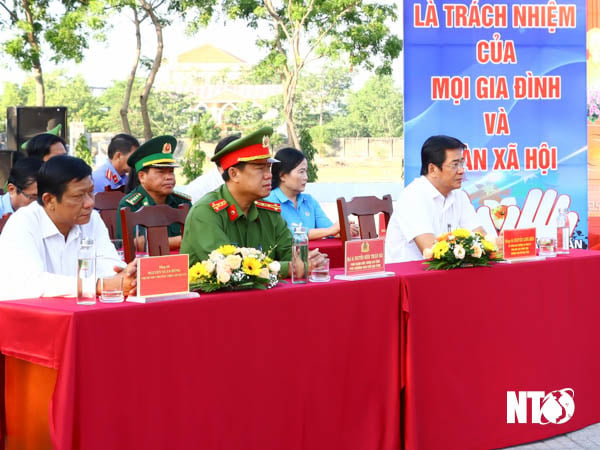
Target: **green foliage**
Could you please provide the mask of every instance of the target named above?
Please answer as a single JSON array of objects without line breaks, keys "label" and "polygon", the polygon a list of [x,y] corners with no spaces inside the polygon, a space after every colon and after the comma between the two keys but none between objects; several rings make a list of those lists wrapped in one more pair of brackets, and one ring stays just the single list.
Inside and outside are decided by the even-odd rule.
[{"label": "green foliage", "polygon": [[42,48],[50,50],[50,59],[56,62],[67,60],[81,61],[83,57],[83,52],[88,46],[88,40],[92,38],[103,39],[104,11],[102,0],[63,0],[52,4],[46,0],[33,0],[26,2],[14,1],[9,9],[11,13],[7,16],[8,20],[0,22],[5,32],[6,39],[1,44],[4,51],[13,58],[20,68],[28,72],[40,64]]},{"label": "green foliage", "polygon": [[[8,107],[15,106],[25,106],[27,99],[27,93],[25,89],[21,87],[16,83],[9,82],[5,82],[3,95],[0,98],[0,115],[4,117]],[[6,132],[6,120],[0,120],[0,132]]]},{"label": "green foliage", "polygon": [[76,144],[75,152],[75,156],[76,156],[82,159],[89,165],[93,168],[93,160],[91,150],[89,147],[87,138],[85,134],[81,135]]},{"label": "green foliage", "polygon": [[64,71],[59,71],[48,74],[45,79],[46,89],[46,104],[50,106],[66,106],[68,109],[68,114],[69,120],[79,121],[83,122],[88,132],[94,132],[103,131],[103,123],[106,117],[106,113],[97,97],[93,95],[91,90],[82,76],[68,77]]},{"label": "green foliage", "polygon": [[215,142],[219,137],[219,131],[212,117],[209,113],[203,113],[195,124],[189,129],[188,136],[192,138],[190,145],[186,152],[185,156],[182,162],[182,173],[186,178],[188,183],[192,181],[203,173],[203,165],[206,158],[206,154],[201,148],[201,142]]},{"label": "green foliage", "polygon": [[[192,99],[188,96],[176,93],[159,91],[153,91],[148,100],[148,107],[152,128],[155,135],[170,134],[177,136],[185,135],[193,122],[198,116],[199,112],[193,110]],[[122,126],[120,115],[120,109],[122,105],[127,81],[117,81],[102,94],[99,98],[100,107],[106,112],[101,121],[101,130],[120,130]],[[128,118],[133,136],[143,136],[143,126],[139,101],[132,101],[129,103]],[[141,79],[136,79],[133,86],[132,99],[138,99],[143,89],[143,83]]]},{"label": "green foliage", "polygon": [[398,137],[403,135],[403,97],[401,91],[394,87],[391,76],[374,76],[366,82],[363,88],[348,96],[347,115],[334,118],[325,128],[332,130],[325,133],[335,136],[370,137]]},{"label": "green foliage", "polygon": [[309,182],[317,181],[318,177],[318,168],[314,160],[317,150],[312,143],[312,138],[310,132],[303,128],[300,132],[300,145],[303,152],[306,157],[308,164],[308,168],[307,173]]},{"label": "green foliage", "polygon": [[333,116],[342,113],[345,108],[345,94],[349,89],[352,79],[349,68],[338,65],[324,67],[319,73],[307,73],[299,80],[294,117],[296,125],[300,128],[309,128],[329,122]]}]

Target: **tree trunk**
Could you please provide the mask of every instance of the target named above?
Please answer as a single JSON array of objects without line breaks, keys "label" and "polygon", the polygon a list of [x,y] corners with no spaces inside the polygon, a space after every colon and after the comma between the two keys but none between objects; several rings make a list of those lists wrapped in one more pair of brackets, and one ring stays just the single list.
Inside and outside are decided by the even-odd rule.
[{"label": "tree trunk", "polygon": [[40,57],[41,52],[38,40],[33,30],[35,29],[33,16],[31,12],[31,6],[28,0],[22,0],[22,6],[26,16],[26,21],[29,26],[29,30],[26,35],[27,37],[27,41],[31,47],[31,55],[34,79],[36,84],[36,106],[45,106],[45,92],[41,62]]},{"label": "tree trunk", "polygon": [[136,6],[132,5],[131,7],[134,14],[134,20],[136,39],[136,51],[133,65],[128,78],[126,88],[124,100],[120,112],[121,119],[124,132],[131,135],[131,130],[128,118],[128,112],[131,95],[135,79],[135,76],[139,62],[141,53],[141,40],[140,21],[138,17]]},{"label": "tree trunk", "polygon": [[144,0],[141,1],[142,7],[150,17],[154,25],[157,37],[157,47],[155,56],[151,70],[148,76],[142,93],[140,97],[141,112],[142,116],[144,131],[144,138],[147,140],[152,138],[152,133],[149,115],[147,108],[147,101],[157,73],[161,65],[163,49],[163,44],[162,27],[151,5]]},{"label": "tree trunk", "polygon": [[298,70],[292,70],[284,83],[283,97],[284,109],[283,109],[288,136],[288,144],[295,148],[300,149],[300,143],[293,116],[294,111],[296,90],[297,86],[298,74]]}]

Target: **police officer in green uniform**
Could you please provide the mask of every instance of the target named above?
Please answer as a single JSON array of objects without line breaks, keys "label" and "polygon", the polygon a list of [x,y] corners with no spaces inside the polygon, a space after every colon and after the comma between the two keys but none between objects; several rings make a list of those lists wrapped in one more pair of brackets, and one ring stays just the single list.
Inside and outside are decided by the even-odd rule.
[{"label": "police officer in green uniform", "polygon": [[[209,253],[224,244],[256,248],[270,253],[271,257],[281,263],[281,275],[287,278],[289,271],[288,265],[292,257],[291,245],[293,237],[280,213],[280,204],[260,200],[268,195],[271,189],[271,164],[278,161],[270,157],[269,138],[273,131],[271,127],[265,127],[247,136],[234,140],[213,156],[212,161],[220,163],[225,184],[216,190],[208,193],[197,202],[187,216],[181,248],[181,253],[189,253],[189,265],[207,259]],[[321,265],[324,257],[317,250],[309,251],[309,267]],[[303,266],[298,263],[299,270],[303,270]]]},{"label": "police officer in green uniform", "polygon": [[[166,204],[174,208],[186,203],[191,206],[191,201],[188,196],[174,191],[175,182],[174,168],[178,166],[173,156],[173,152],[177,144],[176,138],[167,135],[153,138],[142,145],[130,155],[126,163],[136,171],[132,174],[140,184],[120,200],[119,209],[126,206],[136,212],[140,207],[162,204]],[[178,249],[181,244],[181,233],[179,224],[173,224],[168,227],[169,244],[171,249]],[[120,217],[117,213],[116,237],[121,239],[122,235]]]}]

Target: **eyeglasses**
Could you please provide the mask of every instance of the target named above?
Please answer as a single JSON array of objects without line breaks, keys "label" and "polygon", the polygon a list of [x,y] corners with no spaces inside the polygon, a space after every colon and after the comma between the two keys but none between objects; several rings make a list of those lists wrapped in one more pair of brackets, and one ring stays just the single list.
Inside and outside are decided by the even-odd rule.
[{"label": "eyeglasses", "polygon": [[453,163],[447,164],[445,166],[454,171],[457,171],[459,168],[462,169],[465,167],[465,163],[463,159],[462,161],[458,161]]},{"label": "eyeglasses", "polygon": [[17,193],[20,194],[24,195],[28,200],[32,201],[36,201],[37,199],[37,194],[33,195],[25,192],[21,189],[19,188],[17,188]]}]

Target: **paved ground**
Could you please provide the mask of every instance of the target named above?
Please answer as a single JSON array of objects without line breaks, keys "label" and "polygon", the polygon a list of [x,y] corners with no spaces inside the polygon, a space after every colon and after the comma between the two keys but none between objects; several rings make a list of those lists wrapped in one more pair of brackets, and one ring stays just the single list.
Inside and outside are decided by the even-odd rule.
[{"label": "paved ground", "polygon": [[510,449],[527,450],[577,450],[581,449],[590,450],[600,450],[600,422],[582,429],[569,433],[544,440],[538,441],[532,443],[509,447]]}]

